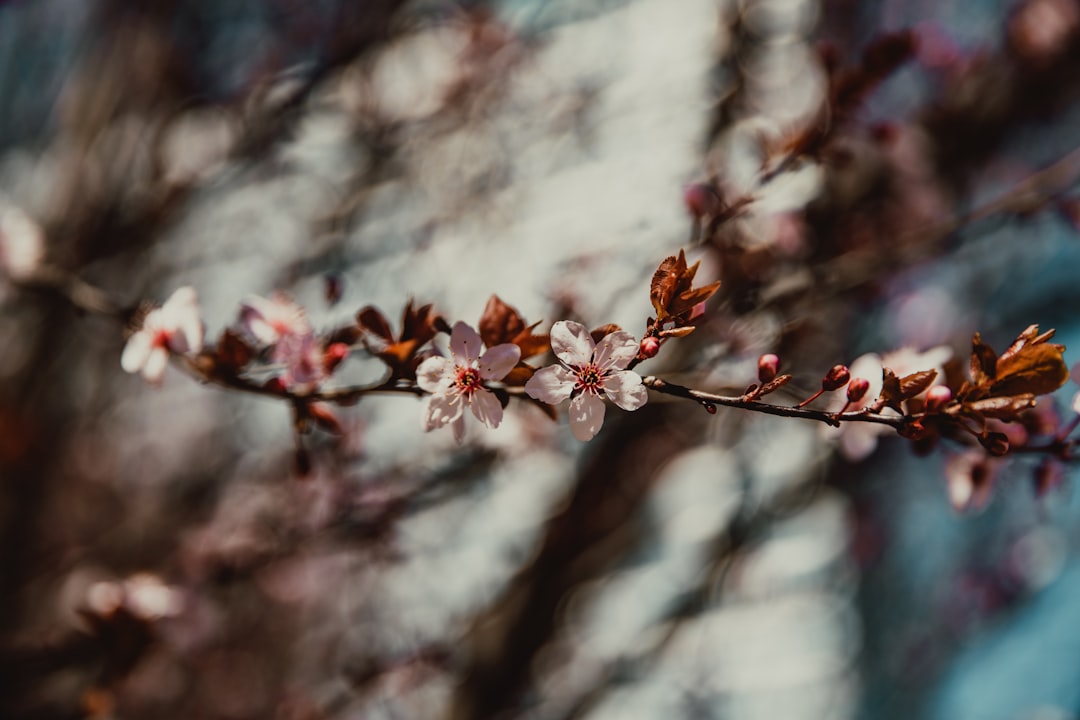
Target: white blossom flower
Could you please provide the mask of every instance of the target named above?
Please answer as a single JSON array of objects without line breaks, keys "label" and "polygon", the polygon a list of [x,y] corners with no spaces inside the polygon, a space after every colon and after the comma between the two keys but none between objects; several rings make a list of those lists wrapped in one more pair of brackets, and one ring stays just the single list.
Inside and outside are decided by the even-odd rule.
[{"label": "white blossom flower", "polygon": [[[952,350],[944,345],[919,353],[911,348],[903,348],[881,356],[871,353],[859,357],[849,367],[851,377],[865,378],[869,383],[869,388],[862,398],[850,404],[846,411],[853,412],[868,407],[879,397],[883,383],[883,368],[888,368],[900,377],[923,370],[936,370],[938,374],[931,386],[942,384],[944,377],[944,365],[952,356]],[[891,431],[889,427],[873,423],[858,423],[851,422],[842,424],[840,428],[822,427],[821,431],[826,437],[838,439],[840,452],[844,457],[853,462],[865,459],[875,450],[879,436]],[[839,411],[847,401],[843,393],[838,393],[831,399],[830,410]],[[892,410],[885,409],[886,414]]]},{"label": "white blossom flower", "polygon": [[265,345],[273,345],[287,335],[304,336],[312,332],[311,326],[302,308],[282,293],[276,293],[268,299],[257,296],[249,296],[242,301],[240,319],[243,328],[254,338]]},{"label": "white blossom flower", "polygon": [[150,311],[143,320],[142,327],[129,338],[121,357],[122,368],[129,373],[141,372],[146,381],[156,385],[161,382],[170,352],[179,354],[196,353],[202,349],[203,337],[203,326],[199,313],[198,300],[195,290],[188,285],[175,291],[162,307]]},{"label": "white blossom flower", "polygon": [[476,330],[461,321],[453,325],[450,341],[451,358],[436,356],[424,360],[417,369],[417,380],[420,387],[430,393],[423,416],[423,426],[426,431],[452,424],[456,441],[461,442],[464,434],[464,410],[467,405],[479,421],[492,428],[497,428],[502,419],[503,411],[502,405],[492,392],[484,387],[484,381],[500,381],[516,366],[520,358],[520,347],[507,342],[490,348],[481,355],[482,341]]},{"label": "white blossom flower", "polygon": [[625,369],[638,354],[639,344],[629,332],[618,331],[608,334],[597,345],[584,325],[570,321],[559,321],[553,325],[550,335],[552,350],[562,364],[545,367],[537,371],[526,384],[525,389],[530,396],[553,406],[571,397],[569,420],[572,433],[580,441],[590,440],[601,428],[605,414],[604,395],[623,410],[634,411],[647,403],[647,392],[639,375]]}]

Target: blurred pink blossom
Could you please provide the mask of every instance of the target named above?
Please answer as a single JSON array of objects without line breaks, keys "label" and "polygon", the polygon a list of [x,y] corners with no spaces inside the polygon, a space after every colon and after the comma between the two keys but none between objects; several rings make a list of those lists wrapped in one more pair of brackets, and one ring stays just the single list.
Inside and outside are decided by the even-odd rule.
[{"label": "blurred pink blossom", "polygon": [[203,347],[203,325],[200,317],[197,295],[193,287],[185,286],[175,291],[162,307],[150,311],[143,320],[142,327],[129,338],[121,357],[122,368],[129,373],[141,372],[146,381],[155,385],[161,382],[170,352],[179,354],[198,353]]}]

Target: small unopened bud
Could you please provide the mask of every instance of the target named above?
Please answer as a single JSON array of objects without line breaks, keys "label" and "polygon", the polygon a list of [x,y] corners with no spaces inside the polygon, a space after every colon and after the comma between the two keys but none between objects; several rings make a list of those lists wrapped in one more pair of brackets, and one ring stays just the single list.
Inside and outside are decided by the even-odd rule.
[{"label": "small unopened bud", "polygon": [[327,347],[323,356],[323,364],[326,372],[330,373],[349,355],[350,351],[349,347],[345,343],[336,342]]},{"label": "small unopened bud", "polygon": [[720,205],[720,198],[712,187],[703,183],[696,183],[685,186],[683,192],[683,199],[687,212],[693,217],[699,219],[706,215],[711,215],[716,213]]},{"label": "small unopened bud", "polygon": [[857,377],[850,380],[847,389],[847,398],[850,403],[854,403],[859,401],[865,396],[869,389],[870,385],[869,381],[864,378]]},{"label": "small unopened bud", "polygon": [[836,365],[828,371],[822,380],[822,389],[825,391],[834,391],[844,386],[850,380],[850,373],[848,368],[844,365]]},{"label": "small unopened bud", "polygon": [[659,339],[651,335],[643,338],[640,343],[639,353],[641,357],[646,359],[655,357],[659,351],[660,345]]},{"label": "small unopened bud", "polygon": [[758,365],[758,378],[761,383],[766,383],[774,379],[778,373],[780,365],[780,360],[778,356],[772,353],[763,355],[759,358]]},{"label": "small unopened bud", "polygon": [[273,393],[280,394],[287,394],[287,387],[284,381],[279,377],[273,377],[265,382],[264,387],[267,390]]},{"label": "small unopened bud", "polygon": [[1010,444],[1008,438],[1004,433],[996,432],[990,432],[984,437],[979,438],[979,441],[990,454],[996,456],[1002,456],[1008,453],[1010,448]]},{"label": "small unopened bud", "polygon": [[952,400],[952,391],[947,387],[942,385],[938,385],[930,388],[927,392],[925,406],[926,412],[933,413],[938,411]]}]

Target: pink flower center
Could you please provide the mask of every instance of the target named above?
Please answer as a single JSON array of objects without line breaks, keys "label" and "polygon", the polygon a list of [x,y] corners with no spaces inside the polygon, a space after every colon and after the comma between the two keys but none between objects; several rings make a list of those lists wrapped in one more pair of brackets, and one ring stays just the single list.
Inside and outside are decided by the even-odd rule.
[{"label": "pink flower center", "polygon": [[153,334],[151,343],[153,347],[162,348],[167,348],[172,334],[163,329],[159,329]]},{"label": "pink flower center", "polygon": [[590,363],[576,370],[577,379],[574,387],[579,390],[599,395],[603,388],[603,380],[604,376],[601,370],[594,363]]},{"label": "pink flower center", "polygon": [[468,397],[482,387],[480,372],[474,368],[457,366],[454,386],[459,393]]}]

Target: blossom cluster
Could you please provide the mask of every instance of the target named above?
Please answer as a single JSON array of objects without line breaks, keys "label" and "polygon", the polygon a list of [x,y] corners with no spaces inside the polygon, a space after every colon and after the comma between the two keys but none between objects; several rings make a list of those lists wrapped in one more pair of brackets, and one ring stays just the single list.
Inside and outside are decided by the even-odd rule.
[{"label": "blossom cluster", "polygon": [[[892,430],[924,450],[945,438],[978,452],[954,456],[948,464],[948,495],[957,508],[981,507],[989,496],[993,476],[991,459],[1021,448],[1046,451],[1035,480],[1040,493],[1057,482],[1056,460],[1070,459],[1074,442],[1070,436],[1080,423],[1080,400],[1073,403],[1073,419],[1066,423],[1038,408],[1038,398],[1056,391],[1068,378],[1063,346],[1049,342],[1054,333],[1030,325],[1000,355],[975,334],[966,378],[950,347],[862,355],[850,365],[835,364],[821,378],[820,389],[794,405],[770,403],[765,398],[783,389],[790,394],[792,375],[780,373],[780,357],[769,352],[758,359],[758,381],[737,397],[720,396],[641,376],[634,368],[658,355],[665,342],[690,335],[706,314],[706,302],[720,285],[694,286],[698,264],[688,265],[682,252],[663,261],[653,276],[650,295],[655,313],[646,319],[641,339],[613,324],[590,329],[575,320],[556,320],[545,335],[497,296],[492,296],[475,326],[460,320],[451,325],[429,306],[405,305],[398,332],[377,308],[366,306],[345,326],[317,332],[304,309],[284,294],[243,299],[235,324],[223,332],[215,346],[207,346],[194,288],[181,287],[159,308],[147,309],[120,357],[123,369],[160,385],[170,357],[180,358],[182,367],[204,380],[291,400],[298,434],[316,426],[337,434],[342,429],[328,403],[346,404],[370,392],[392,392],[422,396],[421,426],[426,432],[449,427],[458,443],[464,440],[468,414],[486,428],[499,428],[511,399],[534,403],[554,419],[565,404],[570,432],[580,441],[589,441],[601,430],[610,405],[631,412],[646,406],[649,390],[692,400],[714,414],[717,404],[820,421],[847,461],[857,462],[872,454],[881,435]],[[382,360],[388,372],[379,384],[356,388],[327,387],[337,368],[357,349]],[[827,393],[826,409],[812,409],[812,404]]]}]

